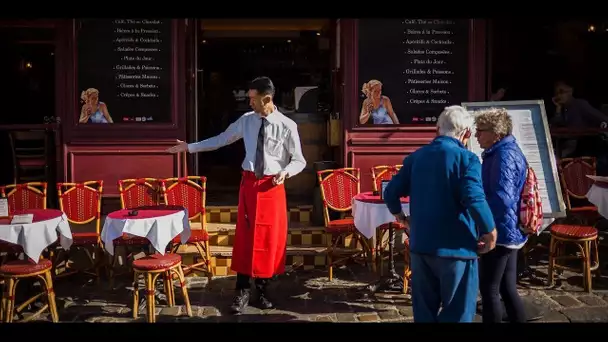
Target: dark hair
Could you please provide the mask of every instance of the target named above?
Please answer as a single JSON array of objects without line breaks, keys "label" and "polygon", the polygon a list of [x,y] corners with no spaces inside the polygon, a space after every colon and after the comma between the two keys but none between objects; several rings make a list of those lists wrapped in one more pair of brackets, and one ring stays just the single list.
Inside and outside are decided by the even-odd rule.
[{"label": "dark hair", "polygon": [[269,95],[273,97],[275,93],[275,88],[273,83],[270,78],[263,76],[264,77],[259,77],[250,82],[249,87],[250,90],[256,90],[259,95]]},{"label": "dark hair", "polygon": [[554,83],[554,87],[563,86],[561,85],[566,86],[572,88],[574,88],[574,83],[571,79],[567,78],[559,78],[561,79],[557,79]]}]

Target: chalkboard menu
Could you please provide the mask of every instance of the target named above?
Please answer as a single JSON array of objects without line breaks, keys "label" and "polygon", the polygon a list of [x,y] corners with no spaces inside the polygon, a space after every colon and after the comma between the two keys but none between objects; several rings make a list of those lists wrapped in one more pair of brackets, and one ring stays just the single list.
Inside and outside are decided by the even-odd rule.
[{"label": "chalkboard menu", "polygon": [[76,21],[77,37],[77,85],[79,106],[77,116],[79,123],[116,123],[171,122],[171,68],[172,62],[171,19],[86,19]]},{"label": "chalkboard menu", "polygon": [[[359,19],[358,35],[359,63],[358,74],[360,94],[360,104],[363,113],[357,121],[360,124],[434,124],[444,107],[458,104],[468,100],[468,20],[438,19],[387,19]],[[371,107],[365,99],[374,97],[373,88],[380,84],[381,94],[385,97],[380,108],[377,101]],[[395,115],[391,114],[391,106]],[[375,97],[380,93],[376,90]]]}]

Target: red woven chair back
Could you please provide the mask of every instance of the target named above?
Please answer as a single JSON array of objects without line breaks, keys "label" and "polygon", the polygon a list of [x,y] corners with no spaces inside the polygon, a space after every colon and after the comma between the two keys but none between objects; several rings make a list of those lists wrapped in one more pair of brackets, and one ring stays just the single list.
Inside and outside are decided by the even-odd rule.
[{"label": "red woven chair back", "polygon": [[360,192],[360,172],[359,168],[342,168],[340,169],[330,169],[317,172],[320,187],[324,210],[324,215],[326,224],[330,221],[329,216],[329,209],[339,212],[346,212],[352,209],[352,198]]},{"label": "red woven chair back", "polygon": [[101,209],[103,186],[103,180],[96,180],[94,181],[87,181],[80,183],[58,183],[57,186],[60,210],[64,212],[71,224],[84,225],[96,220],[96,233],[100,234]]},{"label": "red woven chair back", "polygon": [[161,180],[154,178],[141,178],[137,179],[124,179],[118,181],[118,185],[122,209],[130,209],[145,206],[152,206],[159,205],[161,200]]},{"label": "red woven chair back", "polygon": [[381,165],[379,166],[375,166],[371,168],[372,177],[373,181],[373,190],[378,192],[381,188],[382,181],[389,180],[398,173],[402,165]]},{"label": "red woven chair back", "polygon": [[47,182],[28,182],[30,183],[13,184],[0,187],[0,197],[8,199],[9,212],[32,209],[47,209]]},{"label": "red woven chair back", "polygon": [[566,205],[569,210],[573,208],[572,199],[587,201],[585,196],[595,181],[585,176],[588,175],[596,175],[596,159],[593,157],[580,157],[578,158],[564,158],[559,161],[558,169],[563,193],[564,192]]},{"label": "red woven chair back", "polygon": [[166,205],[174,205],[181,206],[187,209],[190,221],[194,221],[199,220],[203,225],[205,220],[204,220],[206,200],[206,177],[202,176],[188,176],[186,177],[162,179],[162,191],[164,195],[164,201]]}]

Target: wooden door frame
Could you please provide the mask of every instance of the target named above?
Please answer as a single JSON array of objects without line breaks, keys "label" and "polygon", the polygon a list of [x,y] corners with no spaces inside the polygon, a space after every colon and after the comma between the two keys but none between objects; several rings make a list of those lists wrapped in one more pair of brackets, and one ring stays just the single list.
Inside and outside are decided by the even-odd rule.
[{"label": "wooden door frame", "polygon": [[[187,142],[195,142],[199,140],[199,117],[198,112],[199,100],[198,96],[199,92],[198,64],[199,50],[198,40],[200,29],[200,20],[197,18],[185,18],[185,28],[186,32],[185,37],[185,61],[186,66],[185,70],[186,88],[186,115],[187,119],[186,132]],[[187,173],[191,175],[199,175],[199,154],[195,153],[187,156]]]}]

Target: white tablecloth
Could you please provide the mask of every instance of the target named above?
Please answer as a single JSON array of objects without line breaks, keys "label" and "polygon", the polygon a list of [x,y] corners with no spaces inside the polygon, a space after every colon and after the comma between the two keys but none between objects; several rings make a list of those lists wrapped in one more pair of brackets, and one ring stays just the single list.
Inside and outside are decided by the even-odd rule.
[{"label": "white tablecloth", "polygon": [[605,218],[608,218],[608,188],[601,187],[593,184],[586,195],[588,201],[598,208],[599,214]]},{"label": "white tablecloth", "polygon": [[[385,203],[374,203],[364,202],[353,199],[352,212],[356,229],[364,236],[369,239],[375,236],[376,228],[386,223],[395,222],[395,217],[390,212]],[[409,215],[409,203],[402,203],[402,209],[405,214]]]},{"label": "white tablecloth", "polygon": [[35,222],[28,224],[16,224],[0,225],[0,240],[19,245],[23,248],[24,254],[37,263],[40,258],[40,256],[44,249],[56,242],[59,234],[59,242],[63,249],[67,250],[71,247],[73,240],[70,227],[66,215],[62,214],[61,216],[51,219]]},{"label": "white tablecloth", "polygon": [[186,209],[171,214],[162,216],[147,218],[128,218],[114,219],[107,215],[101,234],[101,238],[107,251],[110,255],[114,255],[114,246],[113,241],[121,236],[125,233],[136,236],[147,238],[156,251],[164,255],[167,246],[173,238],[179,235],[182,243],[187,242],[191,234],[190,226]]}]

